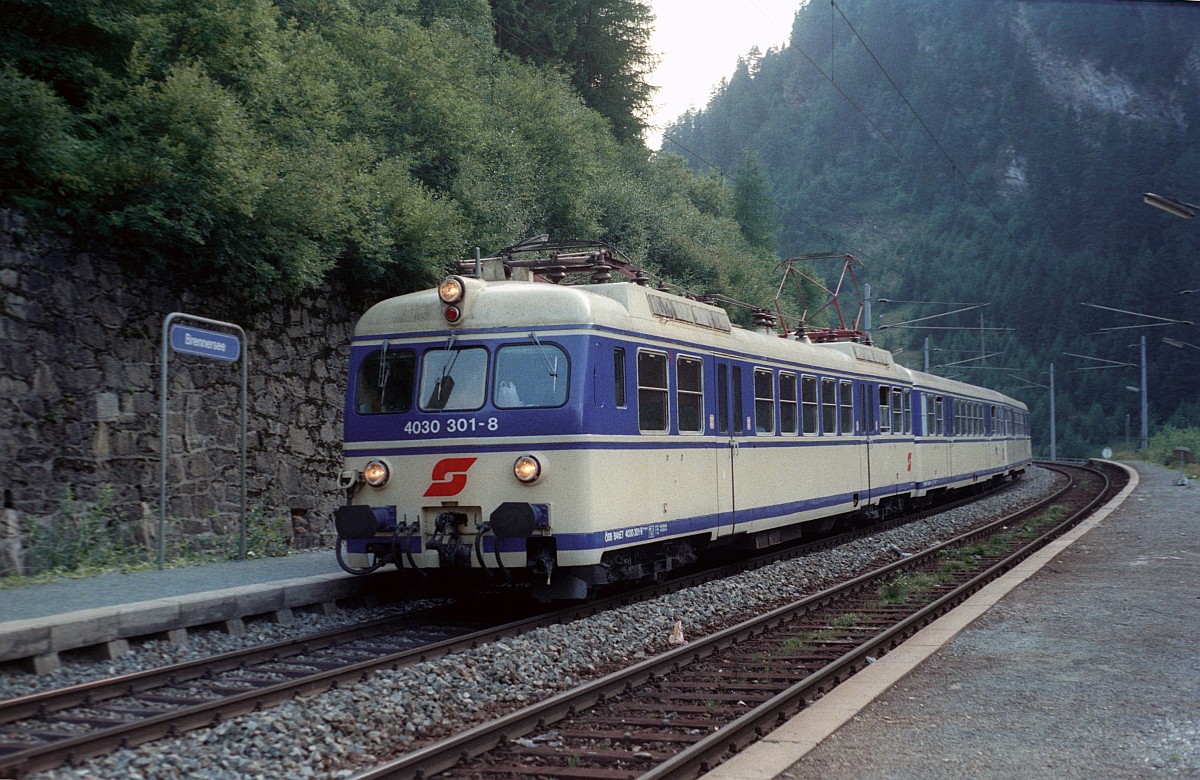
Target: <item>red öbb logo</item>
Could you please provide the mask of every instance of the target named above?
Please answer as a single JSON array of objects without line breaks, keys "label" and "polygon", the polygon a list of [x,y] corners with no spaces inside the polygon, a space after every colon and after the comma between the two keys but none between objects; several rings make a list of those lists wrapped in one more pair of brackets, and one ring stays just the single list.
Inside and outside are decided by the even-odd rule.
[{"label": "red \u00f6bb logo", "polygon": [[478,458],[447,458],[440,461],[433,468],[431,478],[432,482],[424,494],[425,497],[447,497],[456,495],[462,491],[467,482],[467,471]]}]

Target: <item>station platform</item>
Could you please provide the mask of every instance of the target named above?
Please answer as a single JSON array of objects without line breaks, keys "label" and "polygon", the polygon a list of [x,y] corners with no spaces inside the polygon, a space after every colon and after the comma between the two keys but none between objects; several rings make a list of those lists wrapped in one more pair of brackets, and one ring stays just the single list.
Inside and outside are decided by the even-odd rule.
[{"label": "station platform", "polygon": [[115,573],[0,590],[0,663],[18,663],[34,672],[49,672],[59,667],[62,653],[85,650],[101,657],[115,658],[127,650],[131,638],[162,634],[181,642],[188,627],[226,623],[235,632],[239,620],[264,614],[286,622],[292,609],[330,605],[342,600],[375,595],[392,581],[389,576],[354,577],[341,570],[331,549],[279,557],[215,562],[205,565],[130,573]]},{"label": "station platform", "polygon": [[1115,778],[1200,777],[1200,488],[1179,485],[1179,471],[1137,462],[1135,479],[1104,510],[818,701],[753,746],[704,776],[705,780],[799,780],[805,778]]}]

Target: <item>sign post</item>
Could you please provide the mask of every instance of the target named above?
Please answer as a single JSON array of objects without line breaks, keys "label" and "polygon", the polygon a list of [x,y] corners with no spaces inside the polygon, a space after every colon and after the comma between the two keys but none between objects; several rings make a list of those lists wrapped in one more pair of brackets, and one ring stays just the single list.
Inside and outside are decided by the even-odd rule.
[{"label": "sign post", "polygon": [[[160,450],[160,506],[158,532],[158,568],[164,569],[167,506],[168,396],[168,368],[170,351],[229,362],[241,362],[240,467],[240,521],[239,557],[245,559],[247,552],[246,472],[247,450],[247,414],[248,356],[242,355],[242,344],[245,340],[245,330],[235,324],[178,312],[168,314],[163,323],[161,361]],[[177,320],[182,320],[235,330],[237,334],[172,323]]]}]

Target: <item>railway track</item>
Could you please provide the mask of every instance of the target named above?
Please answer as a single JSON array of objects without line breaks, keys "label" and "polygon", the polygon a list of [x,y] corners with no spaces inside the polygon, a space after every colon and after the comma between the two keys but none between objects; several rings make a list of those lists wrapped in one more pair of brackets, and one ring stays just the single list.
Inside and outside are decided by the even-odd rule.
[{"label": "railway track", "polygon": [[[464,624],[440,610],[383,619],[241,651],[0,702],[0,777],[23,776],[202,727],[304,695],[311,695],[360,680],[378,670],[396,669],[550,625],[558,624],[774,562],[785,557],[801,555],[900,524],[912,517],[852,532],[674,579],[668,582],[565,609],[559,609],[483,628]],[[947,504],[930,511],[945,511]]]},{"label": "railway track", "polygon": [[188,662],[25,696],[0,702],[0,777],[21,776],[208,725],[307,693],[318,693],[383,668],[396,668],[474,645],[477,636],[489,636],[492,631],[453,621],[440,607],[399,617],[390,617]]},{"label": "railway track", "polygon": [[570,777],[609,780],[696,777],[752,742],[958,604],[1088,515],[1119,488],[1104,473],[1093,468],[1053,467],[1070,475],[1069,485],[1039,504],[901,561],[519,711],[432,744],[357,776],[357,780],[421,777],[464,778]]}]

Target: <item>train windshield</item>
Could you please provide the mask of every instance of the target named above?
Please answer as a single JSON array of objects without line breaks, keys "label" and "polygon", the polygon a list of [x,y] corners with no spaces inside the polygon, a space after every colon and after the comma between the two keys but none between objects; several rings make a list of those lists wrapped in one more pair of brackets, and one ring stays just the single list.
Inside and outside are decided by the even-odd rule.
[{"label": "train windshield", "polygon": [[369,354],[361,364],[357,376],[355,396],[355,408],[361,414],[394,413],[405,412],[412,408],[416,361],[415,351],[409,350],[389,350],[385,349]]},{"label": "train windshield", "polygon": [[558,407],[566,403],[568,387],[568,360],[565,352],[557,345],[536,342],[528,344],[517,344],[502,346],[497,352],[493,403],[498,408]]},{"label": "train windshield", "polygon": [[429,349],[422,358],[419,398],[422,411],[476,410],[482,407],[486,396],[485,384],[487,371],[488,353],[484,347]]}]

